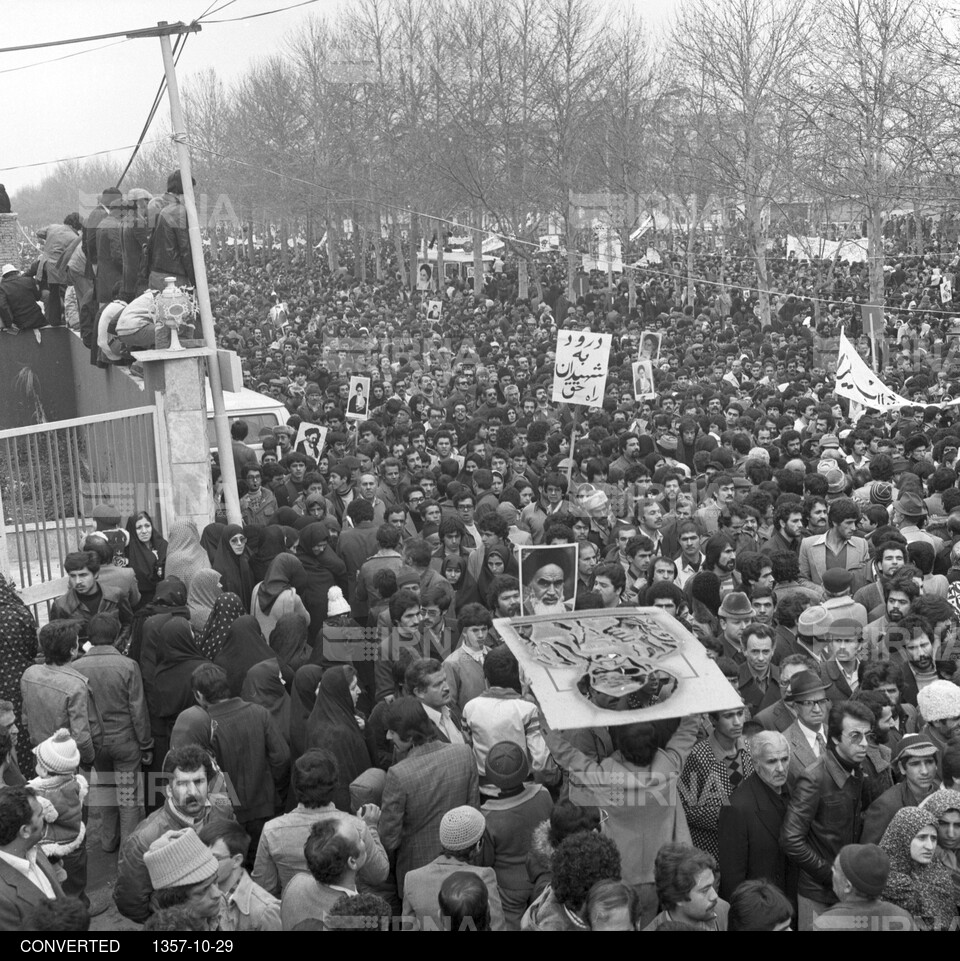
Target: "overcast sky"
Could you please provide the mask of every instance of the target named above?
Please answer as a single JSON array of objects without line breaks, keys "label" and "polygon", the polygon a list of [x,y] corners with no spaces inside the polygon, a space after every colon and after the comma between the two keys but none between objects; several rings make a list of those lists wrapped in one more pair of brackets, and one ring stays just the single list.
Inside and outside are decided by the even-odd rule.
[{"label": "overcast sky", "polygon": [[[38,182],[52,161],[135,144],[163,73],[159,39],[151,38],[123,42],[104,40],[88,44],[46,48],[0,55],[0,94],[3,104],[3,135],[0,139],[0,169],[0,179],[12,196],[20,186]],[[212,0],[2,0],[3,26],[0,43],[3,47],[149,27],[162,20],[188,22],[200,16]],[[312,13],[335,14],[345,0],[320,0],[312,5],[246,21],[210,25],[189,37],[177,70],[181,85],[194,73],[213,67],[224,81],[232,80],[253,60],[281,49],[285,38]],[[211,14],[211,19],[240,16],[286,6],[296,0],[235,0],[226,10]],[[631,0],[633,5],[653,27],[663,24],[679,0]],[[158,116],[162,124],[167,115],[166,104]],[[157,122],[147,138],[156,137]],[[598,11],[608,4],[597,0]],[[215,0],[214,7],[228,2]]]}]

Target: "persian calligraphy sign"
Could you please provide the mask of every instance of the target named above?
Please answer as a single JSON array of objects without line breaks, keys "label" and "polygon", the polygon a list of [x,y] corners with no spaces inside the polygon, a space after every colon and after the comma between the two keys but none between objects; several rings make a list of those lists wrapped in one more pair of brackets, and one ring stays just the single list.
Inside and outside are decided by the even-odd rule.
[{"label": "persian calligraphy sign", "polygon": [[553,402],[575,404],[598,408],[602,406],[608,369],[612,335],[593,333],[589,331],[559,330],[556,353],[552,398]]}]

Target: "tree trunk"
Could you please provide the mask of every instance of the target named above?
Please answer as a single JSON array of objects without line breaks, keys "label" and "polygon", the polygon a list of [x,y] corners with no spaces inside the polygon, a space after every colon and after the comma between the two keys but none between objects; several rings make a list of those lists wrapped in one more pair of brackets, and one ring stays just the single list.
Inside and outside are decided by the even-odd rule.
[{"label": "tree trunk", "polygon": [[305,218],[304,230],[305,236],[305,246],[304,250],[305,256],[305,263],[308,270],[312,272],[314,264],[314,241],[313,222],[312,215],[308,212]]},{"label": "tree trunk", "polygon": [[695,240],[695,230],[698,217],[698,202],[696,192],[692,197],[689,215],[686,257],[687,267],[687,305],[693,308],[696,299],[695,286],[695,258],[694,254]]},{"label": "tree trunk", "polygon": [[251,212],[251,215],[247,222],[247,255],[248,261],[251,265],[255,263],[256,251],[254,239],[254,225]]},{"label": "tree trunk", "polygon": [[281,219],[279,230],[280,254],[280,262],[283,267],[288,267],[290,260],[288,242],[288,227],[286,219]]},{"label": "tree trunk", "polygon": [[327,226],[327,248],[328,266],[331,273],[335,273],[339,268],[339,239],[340,235],[339,212],[335,206],[328,207]]},{"label": "tree trunk", "polygon": [[446,286],[443,250],[444,239],[443,234],[444,222],[438,219],[435,221],[436,235],[436,244],[437,256],[435,277],[437,290],[441,300],[444,296]]},{"label": "tree trunk", "polygon": [[519,299],[524,300],[528,299],[529,294],[528,273],[528,267],[526,258],[522,255],[518,262],[518,295]]},{"label": "tree trunk", "polygon": [[869,216],[867,221],[869,250],[868,254],[869,274],[869,302],[875,305],[884,306],[883,241],[883,225],[882,214],[879,205],[875,200],[869,210]]},{"label": "tree trunk", "polygon": [[[481,297],[483,290],[483,271],[482,248],[483,232],[479,229],[473,229],[473,265],[474,269],[473,286],[475,297]],[[480,217],[479,210],[475,214],[476,222],[479,222]]]},{"label": "tree trunk", "polygon": [[408,278],[402,239],[399,225],[394,217],[392,222],[391,231],[397,258],[398,272],[400,276],[400,283],[402,287],[406,287],[408,282]]},{"label": "tree trunk", "polygon": [[410,228],[408,238],[409,257],[410,267],[410,287],[411,291],[416,291],[419,270],[418,241],[418,215],[411,211],[410,216]]}]

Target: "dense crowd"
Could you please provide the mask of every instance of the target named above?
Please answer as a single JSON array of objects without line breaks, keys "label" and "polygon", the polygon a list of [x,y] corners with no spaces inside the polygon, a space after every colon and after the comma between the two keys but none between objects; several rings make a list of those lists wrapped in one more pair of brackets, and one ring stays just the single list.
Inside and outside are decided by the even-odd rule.
[{"label": "dense crowd", "polygon": [[[216,511],[203,531],[179,520],[162,532],[144,511],[123,519],[102,504],[95,533],[63,560],[71,584],[40,631],[12,588],[0,592],[0,929],[82,930],[89,921],[87,845],[119,852],[113,898],[123,916],[154,931],[314,930],[357,927],[495,930],[946,930],[960,905],[960,692],[955,679],[960,602],[960,422],[947,401],[960,395],[960,367],[952,361],[952,253],[889,257],[882,378],[913,405],[883,414],[853,410],[833,389],[839,327],[870,357],[859,307],[868,300],[867,265],[805,263],[771,254],[772,322],[762,323],[753,265],[736,251],[698,250],[692,303],[681,251],[610,286],[604,273],[579,274],[568,299],[563,255],[539,255],[524,299],[516,258],[507,252],[491,261],[480,292],[457,264],[440,290],[410,291],[385,245],[378,278],[297,255],[260,264],[214,259],[207,266],[219,342],[239,352],[249,383],[286,404],[288,426],[255,432],[241,420],[231,426],[243,524],[228,522],[219,464],[212,465]],[[575,609],[657,608],[698,639],[743,702],[740,708],[667,720],[555,731],[494,622],[536,610],[554,588],[519,582],[518,551],[525,546],[576,545]],[[551,400],[558,327],[613,334],[603,406],[574,408]],[[98,272],[81,300],[80,327],[93,351],[109,308],[160,291],[171,268],[140,270],[127,290],[121,243],[120,278],[108,293]],[[652,334],[655,396],[636,399],[632,364]],[[366,410],[350,417],[350,377],[371,378]],[[327,429],[317,457],[295,444],[302,423]],[[15,280],[37,278],[58,299],[51,257]],[[66,260],[104,239],[88,221]],[[116,201],[150,206],[149,195]]]}]

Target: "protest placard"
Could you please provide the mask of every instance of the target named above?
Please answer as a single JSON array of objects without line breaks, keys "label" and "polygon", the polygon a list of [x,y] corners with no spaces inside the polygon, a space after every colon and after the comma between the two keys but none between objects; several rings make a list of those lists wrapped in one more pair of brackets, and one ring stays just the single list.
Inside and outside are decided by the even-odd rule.
[{"label": "protest placard", "polygon": [[667,612],[650,606],[494,619],[495,628],[517,658],[523,674],[530,683],[549,724],[556,729],[607,727],[743,707],[740,695],[735,691],[695,637]]},{"label": "protest placard", "polygon": [[558,334],[552,397],[554,402],[584,405],[590,407],[602,407],[609,362],[609,355],[612,338],[610,334],[596,334],[588,331],[560,330]]}]

